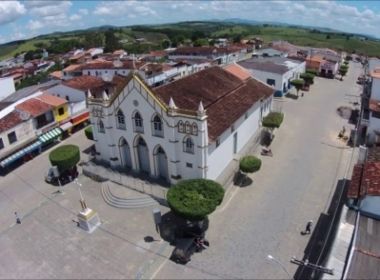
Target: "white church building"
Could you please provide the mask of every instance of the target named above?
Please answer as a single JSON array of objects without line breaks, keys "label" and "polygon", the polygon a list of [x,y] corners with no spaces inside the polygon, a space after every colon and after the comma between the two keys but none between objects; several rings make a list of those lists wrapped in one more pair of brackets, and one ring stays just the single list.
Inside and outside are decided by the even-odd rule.
[{"label": "white church building", "polygon": [[217,179],[236,155],[259,130],[262,118],[270,112],[274,89],[255,79],[243,68],[235,63],[224,68],[217,66],[211,67],[166,85],[151,89],[138,74],[132,73],[126,78],[124,83],[113,88],[105,88],[103,92],[94,93],[89,91],[87,100],[92,124],[96,150],[96,159],[107,163],[112,167],[146,173],[155,178],[160,177],[173,184],[182,179],[200,178]]}]

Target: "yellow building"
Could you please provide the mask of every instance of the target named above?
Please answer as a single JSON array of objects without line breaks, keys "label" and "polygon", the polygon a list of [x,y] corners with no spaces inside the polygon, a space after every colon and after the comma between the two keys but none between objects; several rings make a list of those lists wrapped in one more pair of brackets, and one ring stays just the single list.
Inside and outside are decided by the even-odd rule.
[{"label": "yellow building", "polygon": [[70,114],[68,106],[68,101],[59,97],[47,94],[43,94],[37,97],[37,98],[41,100],[43,102],[52,106],[53,108],[53,112],[54,118],[56,123],[60,123],[70,118]]}]

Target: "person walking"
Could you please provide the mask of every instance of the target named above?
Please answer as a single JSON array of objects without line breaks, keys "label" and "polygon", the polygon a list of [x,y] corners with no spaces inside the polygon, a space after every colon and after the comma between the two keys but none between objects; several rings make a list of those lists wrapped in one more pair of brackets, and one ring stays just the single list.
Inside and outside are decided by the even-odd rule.
[{"label": "person walking", "polygon": [[16,222],[17,224],[21,224],[21,221],[17,213],[18,212],[14,212],[16,218]]},{"label": "person walking", "polygon": [[311,220],[307,222],[305,230],[305,234],[310,234],[312,229],[313,221]]}]

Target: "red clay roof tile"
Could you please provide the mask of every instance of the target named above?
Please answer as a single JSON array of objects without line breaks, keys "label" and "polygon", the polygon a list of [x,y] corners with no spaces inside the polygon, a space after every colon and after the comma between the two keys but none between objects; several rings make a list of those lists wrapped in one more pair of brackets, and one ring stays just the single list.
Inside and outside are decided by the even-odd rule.
[{"label": "red clay roof tile", "polygon": [[23,121],[20,116],[20,114],[16,111],[14,110],[0,119],[0,133],[4,132],[23,122]]},{"label": "red clay roof tile", "polygon": [[52,106],[40,100],[35,98],[31,98],[17,105],[16,106],[15,108],[22,111],[29,113],[32,117],[36,117],[43,114],[52,109]]}]

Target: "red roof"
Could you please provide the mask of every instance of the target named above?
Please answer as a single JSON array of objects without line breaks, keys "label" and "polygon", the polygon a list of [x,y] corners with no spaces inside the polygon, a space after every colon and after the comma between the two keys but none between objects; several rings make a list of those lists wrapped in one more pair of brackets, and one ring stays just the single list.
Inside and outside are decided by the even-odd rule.
[{"label": "red roof", "polygon": [[179,109],[184,109],[196,112],[201,100],[208,116],[208,131],[210,140],[214,140],[222,134],[227,129],[254,104],[263,98],[267,98],[275,92],[272,88],[252,78],[243,81],[236,76],[218,66],[214,66],[201,71],[166,85],[154,89],[157,95],[168,105],[171,96]]},{"label": "red roof", "polygon": [[94,97],[98,97],[104,90],[108,90],[109,94],[111,94],[115,91],[122,89],[126,82],[126,77],[118,76],[119,75],[114,75],[111,81],[104,81],[102,78],[94,76],[83,75],[83,76],[74,77],[74,78],[66,81],[62,83],[62,84],[67,86],[73,88],[86,92],[87,92],[89,89]]},{"label": "red roof", "polygon": [[225,71],[226,70],[237,77],[243,81],[248,79],[252,77],[248,71],[249,70],[247,70],[240,66],[234,63],[235,64],[230,64],[224,67]]},{"label": "red roof", "polygon": [[0,119],[0,133],[4,132],[23,122],[23,121],[20,116],[20,115],[17,111],[13,111],[11,112]]},{"label": "red roof", "polygon": [[380,162],[367,162],[363,165],[364,164],[356,164],[354,167],[352,176],[347,195],[350,198],[359,198],[365,195],[380,196]]},{"label": "red roof", "polygon": [[31,98],[17,105],[16,106],[15,108],[22,111],[29,113],[32,117],[36,117],[43,114],[52,109],[52,106],[40,100],[35,98]]},{"label": "red roof", "polygon": [[44,94],[37,97],[36,98],[54,107],[60,106],[65,104],[69,102],[65,99],[53,95],[45,94]]}]

